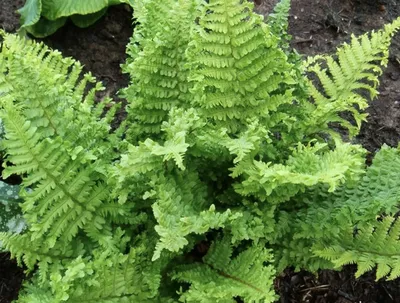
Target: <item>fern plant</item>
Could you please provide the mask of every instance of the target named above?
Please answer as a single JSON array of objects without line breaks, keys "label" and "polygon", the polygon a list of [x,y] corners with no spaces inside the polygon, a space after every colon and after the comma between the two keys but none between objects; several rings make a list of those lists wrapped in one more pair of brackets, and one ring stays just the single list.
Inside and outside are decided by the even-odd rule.
[{"label": "fern plant", "polygon": [[[21,206],[27,227],[21,234],[0,233],[4,247],[33,273],[21,293],[17,302],[203,302],[273,302],[276,298],[273,288],[275,274],[288,265],[311,269],[332,268],[353,262],[359,264],[361,273],[377,264],[380,278],[390,273],[390,278],[398,277],[398,224],[392,222],[398,207],[396,167],[400,161],[397,149],[383,148],[370,168],[365,167],[365,151],[361,146],[343,142],[337,130],[329,128],[330,122],[338,123],[355,135],[359,129],[340,117],[340,112],[352,112],[357,122],[365,120],[360,110],[367,104],[358,89],[367,89],[374,97],[379,74],[387,62],[390,39],[400,27],[400,18],[380,31],[359,37],[338,49],[337,55],[316,57],[303,61],[286,46],[280,25],[289,8],[287,0],[277,6],[275,20],[268,24],[252,11],[252,4],[239,0],[186,1],[182,0],[137,0],[135,4],[135,16],[140,24],[127,48],[129,57],[123,68],[131,76],[131,83],[122,93],[128,99],[127,118],[115,132],[109,127],[117,107],[108,98],[96,103],[96,92],[104,88],[89,74],[81,75],[81,64],[40,44],[2,33],[3,39],[0,55],[0,117],[4,122],[6,136],[3,144],[8,157],[3,176],[21,174]],[[377,243],[377,248],[360,257],[369,243]],[[311,72],[322,85],[322,90],[307,77]],[[385,255],[384,246],[390,246],[390,256]]]},{"label": "fern plant", "polygon": [[87,27],[93,24],[105,14],[109,6],[125,3],[129,3],[130,0],[88,0],[84,1],[64,0],[26,0],[25,5],[17,11],[21,14],[21,28],[25,30],[36,37],[41,38],[48,36],[54,33],[65,24],[68,18],[78,27]]},{"label": "fern plant", "polygon": [[[276,248],[276,256],[279,261],[278,270],[290,265],[295,265],[299,268],[306,268],[314,271],[320,268],[338,268],[342,265],[355,263],[359,265],[358,276],[378,265],[377,279],[386,276],[389,272],[382,274],[381,268],[389,266],[394,269],[398,265],[398,253],[396,249],[398,242],[395,226],[388,222],[392,222],[399,209],[399,190],[397,174],[397,168],[400,164],[399,150],[384,146],[376,155],[371,166],[367,168],[366,172],[357,183],[343,186],[332,194],[329,194],[326,187],[316,187],[307,196],[300,195],[294,199],[299,204],[292,208],[286,208],[278,217],[279,234],[274,240]],[[395,270],[390,277],[394,278],[399,277]]]}]

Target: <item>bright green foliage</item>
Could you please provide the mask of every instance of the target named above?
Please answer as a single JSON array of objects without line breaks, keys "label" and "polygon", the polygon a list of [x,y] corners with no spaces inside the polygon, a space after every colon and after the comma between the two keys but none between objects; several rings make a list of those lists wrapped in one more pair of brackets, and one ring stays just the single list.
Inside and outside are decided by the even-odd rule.
[{"label": "bright green foliage", "polygon": [[280,41],[279,45],[284,49],[289,50],[289,43],[292,37],[288,33],[289,19],[288,21],[291,0],[281,0],[276,5],[273,12],[268,16],[268,23],[271,29],[271,31]]},{"label": "bright green foliage", "polygon": [[[57,241],[68,243],[90,221],[90,227],[86,234],[93,238],[105,236],[96,232],[105,227],[105,217],[118,215],[109,207],[114,204],[106,199],[109,191],[105,185],[106,181],[102,171],[107,170],[107,164],[114,156],[111,147],[114,141],[113,136],[109,136],[109,115],[101,118],[102,108],[110,100],[104,100],[97,107],[93,106],[95,91],[102,88],[98,85],[83,98],[82,95],[88,81],[93,81],[89,74],[79,81],[81,66],[70,59],[63,59],[60,53],[50,51],[45,47],[31,42],[20,40],[13,36],[5,36],[0,57],[2,96],[2,110],[0,114],[3,120],[6,131],[6,139],[3,143],[7,153],[7,160],[14,164],[5,168],[3,176],[18,174],[25,175],[22,185],[23,189],[31,188],[23,194],[24,201],[21,206],[25,214],[24,218],[29,226],[29,233],[32,241],[46,237],[47,241],[42,243],[43,247],[52,248]],[[29,77],[31,86],[27,85],[21,74]],[[92,225],[97,221],[97,226]]]},{"label": "bright green foliage", "polygon": [[21,15],[21,27],[37,37],[44,37],[52,34],[65,24],[67,17],[70,17],[74,24],[80,27],[86,27],[91,25],[104,15],[108,6],[124,3],[129,3],[129,0],[87,0],[83,1],[69,0],[26,0],[25,5],[18,11]]},{"label": "bright green foliage", "polygon": [[[374,32],[370,35],[366,34],[358,38],[353,35],[350,44],[345,44],[337,50],[336,56],[317,56],[308,60],[306,64],[307,71],[317,76],[323,88],[323,92],[319,91],[313,83],[309,80],[310,93],[315,103],[315,108],[312,114],[312,124],[322,128],[328,129],[328,122],[336,121],[342,126],[348,129],[351,137],[357,134],[362,121],[366,121],[366,114],[360,114],[356,107],[360,109],[364,109],[369,105],[362,93],[368,93],[371,99],[375,98],[378,93],[377,88],[379,81],[378,77],[382,74],[382,66],[386,67],[388,60],[388,49],[390,44],[391,38],[400,27],[400,19],[397,19],[391,24],[386,25],[384,31]],[[356,106],[350,110],[358,126],[353,126],[346,120],[338,115],[350,103]],[[310,131],[315,131],[311,127]]]},{"label": "bright green foliage", "polygon": [[[394,214],[398,212],[400,193],[400,150],[392,149],[384,146],[376,155],[373,163],[359,182],[342,187],[332,195],[327,193],[323,188],[316,188],[313,194],[306,197],[301,195],[296,199],[300,204],[298,208],[289,209],[281,214],[280,222],[281,234],[276,239],[276,256],[280,269],[292,263],[294,258],[299,268],[304,267],[314,270],[321,268],[331,268],[333,264],[320,258],[332,261],[336,267],[346,264],[355,263],[359,265],[358,276],[378,265],[377,279],[381,278],[390,273],[384,269],[388,266],[394,269],[400,266],[397,223],[392,224],[393,218],[380,218],[380,213]],[[390,276],[391,279],[399,276],[398,271],[393,270]]]},{"label": "bright green foliage", "polygon": [[222,240],[218,240],[212,244],[207,254],[203,259],[201,263],[196,263],[179,267],[177,272],[172,274],[173,279],[185,282],[191,283],[189,290],[183,293],[180,298],[180,302],[223,303],[232,303],[236,302],[232,297],[241,297],[248,298],[248,302],[272,302],[277,298],[270,286],[273,281],[275,275],[275,271],[273,266],[269,264],[272,260],[271,252],[262,247],[262,245],[255,245],[240,252],[237,256],[232,259],[233,249],[230,243],[230,239],[227,237]]},{"label": "bright green foliage", "polygon": [[[145,246],[146,242],[142,240],[141,244],[131,249],[125,254],[95,248],[91,253],[92,257],[83,257],[79,255],[68,258],[68,264],[54,264],[46,271],[37,271],[31,283],[26,285],[25,291],[21,292],[18,302],[30,303],[79,302],[88,302],[95,301],[101,303],[156,302],[161,277],[159,273],[162,266],[161,262],[151,262],[148,258],[149,248]],[[121,234],[118,230],[114,237],[120,241],[121,249],[125,249],[128,238],[124,237],[120,238]],[[162,300],[158,302],[168,302]]]},{"label": "bright green foliage", "polygon": [[327,144],[318,143],[313,146],[311,145],[306,146],[300,145],[295,149],[285,164],[277,164],[265,163],[261,161],[254,161],[250,163],[246,161],[235,167],[233,171],[234,177],[242,171],[246,178],[242,183],[236,186],[236,190],[243,195],[255,194],[261,201],[267,200],[272,203],[287,201],[297,193],[304,190],[308,187],[321,183],[330,185],[329,191],[334,191],[337,185],[350,180],[355,176],[363,172],[361,168],[363,164],[362,151],[359,147],[346,144],[339,145],[334,151],[328,152],[323,152]]},{"label": "bright green foliage", "polygon": [[[22,176],[22,211],[28,227],[22,234],[2,233],[0,239],[16,259],[34,272],[32,281],[27,283],[18,302],[167,302],[273,302],[276,298],[273,291],[274,273],[289,265],[308,269],[329,268],[349,262],[359,263],[361,273],[378,263],[378,277],[398,274],[396,256],[382,255],[383,245],[390,246],[390,255],[397,247],[398,223],[391,224],[391,219],[375,220],[384,214],[390,218],[397,213],[400,163],[399,150],[384,147],[370,168],[365,168],[365,151],[361,146],[342,142],[339,132],[328,127],[330,122],[338,122],[356,133],[359,129],[338,118],[341,112],[352,112],[357,117],[363,116],[353,105],[367,102],[358,94],[358,88],[376,89],[364,79],[373,79],[387,59],[388,38],[398,29],[399,19],[381,31],[364,36],[341,48],[338,56],[309,59],[307,64],[299,64],[300,58],[284,45],[278,30],[283,18],[277,16],[270,26],[252,11],[252,4],[241,0],[169,1],[139,0],[135,2],[135,16],[140,23],[128,47],[129,58],[123,70],[131,76],[131,84],[122,92],[128,101],[128,118],[116,132],[111,131],[110,124],[116,109],[108,99],[97,101],[94,94],[103,88],[89,75],[81,75],[81,65],[41,45],[4,34],[0,58],[0,116],[4,122],[6,134],[4,145],[7,155],[4,176],[18,174]],[[354,77],[335,68],[343,56],[356,65]],[[320,77],[325,92],[320,93],[307,77],[306,69]],[[368,59],[358,59],[359,44],[381,44],[383,48],[363,50]],[[376,250],[368,250],[371,260],[360,259],[357,249],[365,249],[368,243],[377,243]],[[289,1],[283,0],[274,11],[286,14]],[[324,72],[319,60],[325,60],[336,72]],[[348,86],[340,86],[341,80],[328,78],[342,73]],[[336,252],[350,255],[342,260]]]},{"label": "bright green foliage", "polygon": [[189,65],[191,69],[190,80],[194,82],[193,94],[193,105],[201,110],[201,114],[215,122],[220,122],[221,127],[227,127],[233,134],[246,124],[249,118],[259,117],[266,121],[274,120],[273,114],[281,104],[292,102],[290,90],[283,90],[288,83],[293,85],[294,81],[290,73],[291,65],[287,62],[285,53],[278,47],[278,40],[271,33],[269,28],[263,22],[261,16],[251,12],[252,5],[246,1],[226,0],[214,0],[203,6],[200,17],[199,25],[193,35],[188,53]]},{"label": "bright green foliage", "polygon": [[189,91],[192,85],[188,81],[188,69],[185,65],[185,51],[188,45],[192,28],[196,5],[195,1],[183,0],[179,1],[171,0],[165,1],[148,0],[137,2],[135,11],[138,16],[139,25],[135,30],[134,35],[128,49],[128,55],[131,56],[124,68],[131,77],[131,85],[123,92],[129,102],[128,111],[128,120],[133,126],[129,128],[128,136],[134,139],[159,134],[161,130],[161,122],[167,120],[168,114],[172,107],[188,107],[190,100]]},{"label": "bright green foliage", "polygon": [[363,226],[359,228],[357,227],[343,231],[340,235],[340,241],[331,244],[327,247],[320,250],[315,249],[315,253],[319,256],[327,259],[331,261],[338,267],[347,264],[357,263],[358,267],[356,274],[357,278],[366,272],[372,270],[376,265],[376,278],[379,279],[386,276],[390,279],[394,279],[400,276],[400,243],[399,239],[400,233],[400,221],[396,218],[390,216],[384,217],[374,224]]}]

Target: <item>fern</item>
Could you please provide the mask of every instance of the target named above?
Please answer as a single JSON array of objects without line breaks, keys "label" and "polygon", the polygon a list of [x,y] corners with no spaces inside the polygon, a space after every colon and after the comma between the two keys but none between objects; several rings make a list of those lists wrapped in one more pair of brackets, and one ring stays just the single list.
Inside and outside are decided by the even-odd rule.
[{"label": "fern", "polygon": [[[104,88],[89,74],[82,74],[80,64],[40,44],[2,33],[0,57],[0,114],[5,130],[3,145],[6,155],[3,177],[16,174],[22,177],[20,196],[26,228],[20,233],[4,232],[0,234],[3,247],[33,274],[20,295],[18,302],[216,302],[273,302],[276,298],[273,289],[273,280],[277,272],[290,265],[313,270],[357,262],[360,274],[377,265],[379,277],[398,277],[398,225],[397,220],[400,159],[398,150],[383,147],[369,168],[364,167],[365,149],[342,141],[339,131],[328,128],[335,121],[357,134],[358,129],[338,115],[349,110],[361,122],[364,116],[360,109],[367,104],[358,89],[367,89],[374,97],[377,76],[386,61],[390,38],[399,28],[399,19],[381,31],[353,39],[352,43],[341,48],[336,56],[318,56],[300,65],[301,58],[287,47],[286,21],[290,1],[282,0],[268,24],[252,11],[252,4],[241,0],[169,1],[138,0],[134,4],[137,29],[127,49],[129,57],[123,68],[132,81],[122,93],[128,101],[126,121],[115,132],[109,127],[117,108],[110,99],[97,100],[96,93]],[[320,92],[305,72],[317,74],[322,86]],[[27,2],[30,22],[36,18],[34,2]],[[81,5],[89,8],[91,1]]]},{"label": "fern", "polygon": [[245,178],[241,183],[236,185],[236,190],[243,195],[255,194],[262,202],[267,198],[270,203],[275,203],[287,201],[299,192],[303,192],[306,188],[321,183],[330,184],[330,191],[334,191],[336,187],[346,180],[348,182],[356,176],[363,172],[362,168],[363,164],[362,151],[358,147],[344,144],[338,146],[336,150],[324,153],[320,152],[327,146],[324,144],[317,144],[313,146],[305,146],[299,145],[286,162],[285,164],[273,164],[260,161],[244,161],[233,169],[233,175],[236,176],[243,170]]},{"label": "fern", "polygon": [[[398,212],[398,200],[400,196],[398,180],[398,169],[400,165],[399,150],[384,147],[377,154],[372,165],[368,169],[362,179],[355,183],[351,183],[341,187],[332,195],[328,195],[324,188],[316,188],[313,195],[305,197],[301,195],[296,199],[299,206],[282,214],[279,223],[282,233],[276,239],[276,255],[281,269],[292,263],[291,259],[295,258],[297,265],[314,270],[321,268],[332,268],[332,263],[320,259],[321,257],[334,261],[339,260],[339,255],[352,255],[353,259],[346,257],[349,263],[363,262],[367,260],[360,254],[360,259],[353,256],[358,247],[361,251],[364,244],[377,249],[375,257],[372,252],[369,259],[370,269],[378,262],[379,258],[385,258],[386,252],[397,247],[397,239],[383,236],[377,233],[372,235],[373,227],[377,225],[376,219],[381,213],[394,214]],[[327,251],[337,252],[336,258],[327,258]],[[372,238],[359,237],[360,233]],[[378,247],[382,247],[381,255],[379,256]],[[336,266],[346,264],[337,261]],[[372,242],[362,242],[367,240]]]},{"label": "fern", "polygon": [[[111,142],[107,138],[109,127],[107,117],[100,119],[93,106],[95,89],[82,101],[82,93],[90,76],[86,76],[75,86],[81,69],[80,65],[69,59],[63,59],[59,53],[52,53],[44,57],[50,51],[45,47],[10,36],[5,36],[1,58],[3,73],[0,80],[6,89],[1,99],[2,110],[1,114],[6,131],[6,136],[3,144],[7,152],[7,158],[13,165],[5,168],[4,176],[15,174],[24,175],[22,188],[31,190],[23,192],[24,201],[21,206],[29,229],[29,237],[33,242],[46,236],[46,241],[42,243],[42,250],[54,247],[57,241],[67,245],[89,221],[91,225],[97,221],[97,232],[104,226],[104,217],[111,215],[107,212],[98,214],[98,209],[111,203],[106,200],[109,191],[103,173],[106,169],[102,161],[109,157],[113,157],[109,147],[101,146],[101,142]],[[18,76],[26,72],[31,75],[31,88],[22,82]],[[18,57],[17,53],[22,43],[25,47],[27,57]],[[30,69],[30,58],[39,63],[40,69]],[[49,73],[57,83],[43,81]],[[93,230],[88,233],[89,237],[97,238]],[[61,89],[66,93],[59,95],[57,89]],[[97,156],[108,155],[97,161]],[[97,234],[99,242],[104,236]],[[28,103],[21,103],[27,99],[32,101]]]},{"label": "fern", "polygon": [[[378,95],[377,87],[379,83],[378,77],[382,74],[381,66],[386,67],[388,60],[388,49],[390,44],[391,38],[400,27],[400,19],[396,19],[392,24],[386,25],[384,30],[363,35],[357,38],[353,35],[350,44],[345,44],[338,49],[335,56],[317,56],[309,59],[306,63],[306,67],[307,71],[316,76],[322,84],[323,90],[321,93],[311,81],[309,81],[310,93],[315,103],[315,108],[311,113],[310,119],[306,121],[307,125],[311,119],[312,125],[316,125],[319,129],[323,128],[328,129],[328,122],[337,122],[341,125],[349,130],[349,134],[353,136],[357,134],[362,122],[366,119],[366,114],[360,114],[356,108],[349,108],[348,104],[356,106],[360,109],[365,109],[368,105],[367,100],[363,97],[362,92],[368,93],[371,99]],[[343,111],[345,106],[352,114],[356,122],[356,126],[352,125],[338,114]],[[312,132],[316,130],[308,128]]]},{"label": "fern", "polygon": [[279,46],[286,50],[290,50],[289,45],[291,37],[288,33],[288,29],[289,23],[288,19],[291,2],[291,0],[280,0],[276,5],[272,13],[268,17],[268,21],[267,21],[271,28],[271,32],[280,40]]},{"label": "fern", "polygon": [[[143,136],[161,133],[161,123],[167,120],[168,113],[174,107],[188,107],[190,98],[189,91],[191,86],[188,82],[188,70],[185,66],[185,51],[189,42],[195,8],[195,1],[169,1],[161,3],[157,1],[146,1],[142,6],[146,12],[145,16],[151,20],[139,20],[144,23],[137,30],[128,48],[129,53],[135,60],[130,59],[124,68],[131,76],[131,85],[125,90],[124,94],[129,102],[128,111],[128,121],[137,127],[131,127],[128,136],[134,140],[143,139]],[[141,51],[136,50],[138,42],[145,42],[141,44]],[[148,27],[148,23],[158,25],[153,28]]]},{"label": "fern", "polygon": [[275,272],[271,265],[263,265],[272,261],[272,257],[269,251],[258,246],[253,246],[239,253],[236,257],[232,259],[233,250],[230,243],[230,239],[227,237],[212,244],[207,254],[203,259],[203,262],[180,267],[178,272],[173,273],[172,277],[177,280],[191,284],[190,288],[185,292],[181,293],[180,300],[184,302],[235,302],[234,297],[238,296],[242,298],[247,302],[273,302],[276,298],[272,289],[273,285],[273,279]]},{"label": "fern", "polygon": [[286,71],[291,68],[286,61],[286,56],[277,46],[277,42],[267,26],[262,22],[262,18],[251,11],[252,5],[246,1],[226,0],[215,0],[203,6],[198,27],[194,34],[189,51],[189,60],[192,71],[190,77],[194,84],[193,90],[194,96],[193,104],[200,109],[203,115],[215,122],[221,121],[221,127],[226,127],[233,132],[237,131],[241,126],[245,125],[248,118],[261,117],[266,120],[270,119],[271,113],[276,111],[280,104],[291,102],[291,97],[282,91],[282,86],[286,83],[290,84],[294,82],[292,76]]},{"label": "fern", "polygon": [[352,264],[357,263],[358,269],[356,273],[357,278],[366,272],[372,270],[376,265],[376,279],[388,276],[389,281],[400,276],[400,258],[399,254],[400,248],[399,238],[400,222],[395,218],[390,216],[383,218],[380,222],[359,228],[351,229],[341,232],[339,239],[325,247],[321,244],[321,246],[315,248],[315,253],[319,256],[327,259],[331,261],[338,267],[347,264]]},{"label": "fern", "polygon": [[[158,295],[158,290],[160,278],[159,271],[162,266],[162,262],[149,262],[148,255],[148,249],[143,244],[131,249],[128,254],[118,253],[112,253],[96,249],[92,251],[92,257],[86,257],[78,256],[69,260],[68,265],[58,264],[53,264],[48,274],[40,276],[40,272],[35,274],[32,284],[27,285],[27,291],[21,294],[19,300],[21,302],[80,302],[88,301],[107,302],[130,302],[134,301],[145,302],[154,302]],[[126,246],[127,238],[121,237],[121,247]],[[116,237],[122,236],[119,232]]]}]

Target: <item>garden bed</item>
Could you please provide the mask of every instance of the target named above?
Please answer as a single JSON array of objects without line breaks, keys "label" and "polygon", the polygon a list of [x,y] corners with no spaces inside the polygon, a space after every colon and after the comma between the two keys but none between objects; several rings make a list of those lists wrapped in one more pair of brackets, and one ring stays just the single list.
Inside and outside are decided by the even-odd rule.
[{"label": "garden bed", "polygon": [[[400,5],[396,4],[397,0],[359,0],[297,0],[293,2],[290,17],[290,33],[293,37],[292,44],[301,54],[310,55],[332,52],[338,44],[349,40],[352,33],[359,34],[381,27],[400,15]],[[84,63],[86,71],[91,71],[107,88],[106,94],[117,100],[117,91],[128,84],[128,78],[120,72],[120,65],[125,59],[125,47],[132,33],[132,12],[128,6],[123,5],[109,9],[107,16],[90,28],[81,29],[69,24],[43,42],[59,50],[65,55],[74,57]],[[317,277],[306,272],[295,273],[288,268],[276,281],[276,288],[281,298],[281,302],[400,302],[400,280],[389,282],[375,282],[373,272],[358,279],[354,278],[355,268],[350,266],[340,272],[330,271],[320,271]],[[393,40],[388,68],[381,78],[380,95],[376,100],[372,101],[369,110],[368,123],[364,125],[356,141],[373,153],[383,144],[395,146],[400,142],[400,34]],[[23,274],[7,254],[1,254],[0,259],[0,303],[10,302],[17,297]],[[0,28],[4,28],[7,32],[15,32],[18,27],[18,16],[14,13],[17,8],[22,6],[24,1],[2,0],[0,4]],[[264,0],[255,9],[266,16],[276,1]]]}]

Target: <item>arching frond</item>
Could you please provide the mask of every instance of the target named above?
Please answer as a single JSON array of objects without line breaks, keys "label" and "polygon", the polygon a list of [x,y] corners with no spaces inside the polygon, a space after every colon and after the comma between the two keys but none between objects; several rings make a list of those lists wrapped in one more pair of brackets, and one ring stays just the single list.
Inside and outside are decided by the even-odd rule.
[{"label": "arching frond", "polygon": [[194,82],[193,94],[194,92],[193,105],[201,109],[203,115],[235,132],[245,123],[247,119],[257,117],[261,120],[268,120],[271,114],[282,104],[291,102],[291,96],[284,93],[282,88],[285,84],[294,82],[290,74],[286,72],[289,68],[284,52],[278,48],[276,39],[262,21],[262,17],[252,12],[252,4],[246,1],[232,0],[212,0],[203,5],[201,17],[188,51],[188,62],[191,67],[190,79]]},{"label": "arching frond", "polygon": [[[351,136],[358,134],[362,122],[365,121],[366,115],[359,112],[368,106],[368,101],[361,93],[366,92],[372,99],[376,97],[378,93],[377,88],[382,70],[387,64],[389,54],[388,52],[391,38],[400,28],[400,17],[392,23],[387,25],[384,29],[379,31],[365,34],[359,37],[352,36],[350,44],[345,44],[337,49],[336,55],[330,56],[324,56],[318,55],[309,59],[306,64],[307,71],[316,76],[322,86],[322,91],[309,79],[309,87],[310,93],[315,103],[315,107],[310,116],[305,122],[309,132],[315,132],[316,128],[320,129],[324,128],[328,129],[328,122],[337,122],[349,130]],[[352,125],[339,115],[342,111],[350,111],[356,122],[356,126]]]},{"label": "arching frond", "polygon": [[188,302],[202,302],[206,303],[217,302],[235,302],[234,298],[238,297],[247,302],[274,302],[276,298],[273,289],[273,279],[275,272],[274,268],[269,264],[272,260],[272,256],[268,250],[256,245],[252,246],[245,250],[240,252],[236,257],[232,257],[233,251],[229,237],[213,242],[210,248],[202,263],[197,263],[180,267],[173,275],[173,279],[191,284],[190,288],[186,291],[181,293],[181,300]]}]

